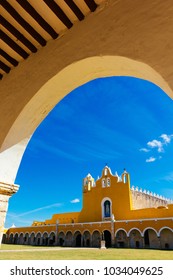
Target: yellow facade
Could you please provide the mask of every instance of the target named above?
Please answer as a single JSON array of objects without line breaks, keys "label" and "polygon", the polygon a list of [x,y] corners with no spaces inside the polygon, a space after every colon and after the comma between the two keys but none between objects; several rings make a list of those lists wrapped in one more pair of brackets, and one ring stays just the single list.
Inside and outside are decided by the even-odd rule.
[{"label": "yellow facade", "polygon": [[107,247],[136,247],[145,248],[143,247],[173,249],[173,204],[161,205],[157,207],[138,209],[132,208],[132,198],[130,186],[130,176],[125,170],[121,176],[117,174],[113,175],[109,167],[105,165],[100,178],[95,181],[89,173],[83,180],[83,206],[80,212],[57,214],[53,215],[51,219],[43,222],[33,222],[32,227],[14,228],[10,228],[4,237],[4,242],[9,243],[41,245],[79,246],[96,247],[100,247],[101,239],[105,242]]}]

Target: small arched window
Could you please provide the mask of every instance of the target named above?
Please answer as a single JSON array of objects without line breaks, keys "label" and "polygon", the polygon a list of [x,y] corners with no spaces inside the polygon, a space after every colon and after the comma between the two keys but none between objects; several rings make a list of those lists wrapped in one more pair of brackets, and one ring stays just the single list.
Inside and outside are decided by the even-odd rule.
[{"label": "small arched window", "polygon": [[105,187],[106,186],[105,179],[103,179],[102,182],[102,187]]},{"label": "small arched window", "polygon": [[124,174],[123,182],[126,183],[127,183],[127,176],[128,175]]},{"label": "small arched window", "polygon": [[111,216],[110,202],[111,201],[107,200],[104,202],[104,217],[107,218]]},{"label": "small arched window", "polygon": [[107,187],[110,187],[110,182],[111,184],[110,179],[110,178],[107,178]]}]

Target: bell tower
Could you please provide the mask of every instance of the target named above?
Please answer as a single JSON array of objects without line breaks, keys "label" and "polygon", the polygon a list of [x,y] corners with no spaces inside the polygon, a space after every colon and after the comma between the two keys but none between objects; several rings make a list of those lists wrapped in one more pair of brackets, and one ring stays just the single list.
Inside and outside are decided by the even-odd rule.
[{"label": "bell tower", "polygon": [[93,177],[92,178],[91,174],[88,174],[83,180],[83,192],[87,192],[92,190],[90,189],[95,186],[95,181]]}]

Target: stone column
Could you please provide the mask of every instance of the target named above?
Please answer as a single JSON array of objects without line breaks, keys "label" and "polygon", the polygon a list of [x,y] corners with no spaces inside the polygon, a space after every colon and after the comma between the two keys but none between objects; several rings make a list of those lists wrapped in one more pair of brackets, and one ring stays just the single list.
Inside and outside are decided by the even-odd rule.
[{"label": "stone column", "polygon": [[84,247],[84,237],[81,233],[81,247]]},{"label": "stone column", "polygon": [[57,246],[58,246],[58,232],[59,220],[57,220],[56,223],[56,228],[55,237],[55,241],[54,245]]},{"label": "stone column", "polygon": [[145,248],[145,243],[144,236],[142,236],[141,239],[141,244],[142,248]]},{"label": "stone column", "polygon": [[161,246],[161,241],[160,236],[156,237],[158,238],[158,249],[162,249]]},{"label": "stone column", "polygon": [[40,242],[39,246],[42,246],[43,244],[43,236],[40,237]]},{"label": "stone column", "polygon": [[127,236],[127,248],[131,248],[130,240],[130,236]]},{"label": "stone column", "polygon": [[[115,221],[114,218],[111,220],[111,241],[112,247],[115,247],[115,234],[114,225]],[[113,215],[111,216],[115,217]]]},{"label": "stone column", "polygon": [[0,245],[1,245],[3,233],[4,231],[4,225],[6,217],[6,215],[8,207],[8,202],[10,197],[18,191],[19,187],[18,185],[3,183],[4,182],[0,182]]}]

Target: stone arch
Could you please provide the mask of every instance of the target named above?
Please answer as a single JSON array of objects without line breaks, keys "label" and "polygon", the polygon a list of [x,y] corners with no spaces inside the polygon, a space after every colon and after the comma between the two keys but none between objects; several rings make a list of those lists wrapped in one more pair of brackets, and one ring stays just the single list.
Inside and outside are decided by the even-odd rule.
[{"label": "stone arch", "polygon": [[159,234],[155,228],[151,227],[147,227],[143,230],[142,235],[144,236],[145,231],[149,229],[153,230],[156,234],[158,237],[159,235]]},{"label": "stone arch", "polygon": [[128,235],[127,231],[123,228],[118,228],[115,232],[115,238],[119,230],[120,231],[121,230],[125,232],[126,235]]},{"label": "stone arch", "polygon": [[158,233],[158,236],[160,236],[160,234],[163,229],[167,229],[173,232],[173,229],[169,227],[165,226],[161,228],[160,229]]},{"label": "stone arch", "polygon": [[5,244],[7,243],[7,234],[4,233],[2,237],[2,243]]},{"label": "stone arch", "polygon": [[41,237],[41,232],[37,232],[35,239],[35,245],[41,245],[41,241],[42,235]]},{"label": "stone arch", "polygon": [[0,165],[3,167],[0,171],[0,177],[3,182],[14,183],[17,172],[24,152],[29,140],[33,133],[42,121],[58,102],[74,89],[90,81],[101,77],[124,76],[135,77],[149,81],[155,84],[164,90],[168,95],[173,96],[173,92],[167,83],[158,72],[148,65],[142,62],[122,56],[112,56],[106,55],[101,57],[100,56],[88,57],[71,64],[66,67],[51,78],[36,91],[22,109],[11,126],[7,128],[7,132],[1,146],[1,151],[5,151],[1,155],[0,162],[2,163],[7,162],[9,157],[13,159],[10,163],[8,161],[8,170],[4,170],[6,164]]},{"label": "stone arch", "polygon": [[112,247],[112,241],[111,232],[108,230],[104,230],[103,232],[105,243],[106,248],[108,248]]},{"label": "stone arch", "polygon": [[65,245],[65,234],[62,230],[60,233],[59,231],[58,238],[58,245],[63,246]]},{"label": "stone arch", "polygon": [[29,244],[29,233],[27,231],[24,236],[24,244],[27,245]]},{"label": "stone arch", "polygon": [[83,247],[90,247],[91,245],[91,233],[87,230],[86,229],[83,233]]},{"label": "stone arch", "polygon": [[120,228],[116,230],[115,235],[115,239],[116,247],[122,248],[127,247],[128,247],[128,243],[127,232],[125,229],[121,228]]},{"label": "stone arch", "polygon": [[19,236],[18,244],[23,245],[24,241],[24,233],[22,231]]},{"label": "stone arch", "polygon": [[96,230],[94,232],[93,230],[92,237],[92,247],[100,247],[101,243],[101,235],[100,231]]},{"label": "stone arch", "polygon": [[52,231],[49,235],[49,245],[53,245],[51,246],[55,245],[56,236],[54,231]]},{"label": "stone arch", "polygon": [[42,236],[42,245],[47,246],[48,244],[48,235],[49,235],[47,231],[45,231]]},{"label": "stone arch", "polygon": [[73,238],[73,242],[75,247],[81,247],[82,245],[82,235],[80,230],[78,230],[74,232]]},{"label": "stone arch", "polygon": [[19,235],[20,234],[16,233],[14,235],[14,244],[18,244],[19,239]]},{"label": "stone arch", "polygon": [[160,236],[160,245],[161,249],[173,249],[173,229],[172,229],[168,227],[165,227],[161,228],[159,232]]},{"label": "stone arch", "polygon": [[14,236],[12,232],[9,236],[9,244],[13,244],[14,242],[14,238],[13,240]]},{"label": "stone arch", "polygon": [[129,244],[131,248],[143,248],[143,243],[142,232],[137,228],[133,228],[128,232],[129,240]]},{"label": "stone arch", "polygon": [[71,231],[67,231],[65,238],[65,246],[69,246],[69,247],[73,246],[73,235]]},{"label": "stone arch", "polygon": [[131,231],[136,230],[141,234],[142,237],[143,235],[143,234],[140,229],[136,228],[132,228],[128,231],[127,235],[129,238]]},{"label": "stone arch", "polygon": [[35,245],[35,232],[33,232],[30,234],[29,241],[30,246],[31,245]]},{"label": "stone arch", "polygon": [[155,229],[151,227],[148,227],[143,230],[144,242],[144,247],[147,248],[159,248],[160,246],[158,237],[158,233]]}]

